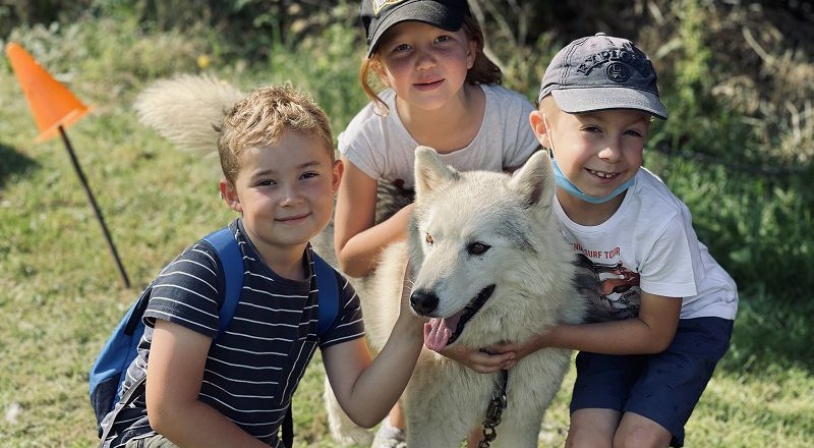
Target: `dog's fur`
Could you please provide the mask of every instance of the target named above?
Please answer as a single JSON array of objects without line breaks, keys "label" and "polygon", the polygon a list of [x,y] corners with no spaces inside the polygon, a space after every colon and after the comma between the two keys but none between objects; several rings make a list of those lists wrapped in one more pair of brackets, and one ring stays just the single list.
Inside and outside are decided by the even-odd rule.
[{"label": "dog's fur", "polygon": [[211,76],[180,75],[173,78],[158,80],[138,95],[134,103],[134,108],[142,123],[153,128],[162,136],[170,141],[179,149],[203,155],[217,156],[217,145],[218,133],[216,129],[223,121],[226,112],[246,95],[230,84],[219,80]]},{"label": "dog's fur", "polygon": [[[411,306],[420,313],[432,318],[448,318],[459,315],[478,296],[486,299],[461,329],[455,342],[477,350],[497,343],[524,341],[558,323],[580,322],[585,306],[573,284],[574,270],[572,250],[564,241],[552,205],[555,188],[550,160],[543,152],[537,153],[515,175],[485,172],[458,172],[443,164],[431,148],[416,149],[416,186],[415,207],[407,242],[390,245],[381,255],[381,262],[370,278],[352,280],[361,297],[369,343],[375,351],[381,349],[395,323],[407,259],[412,270]],[[408,445],[415,448],[457,448],[470,431],[482,423],[499,374],[480,374],[425,348],[403,397],[408,423]],[[180,148],[206,154],[216,150],[217,135],[212,126],[222,122],[224,111],[243,95],[236,89],[213,78],[185,76],[158,82],[138,96],[136,107],[143,123],[151,125]],[[507,404],[492,447],[536,447],[543,415],[560,386],[569,365],[570,350],[544,349],[529,355],[508,373]],[[332,434],[339,442],[369,443],[369,433],[353,426],[333,399],[327,400]],[[328,260],[335,260],[330,227],[314,241],[317,250]]]},{"label": "dog's fur", "polygon": [[[431,148],[416,149],[416,203],[407,242],[388,246],[374,275],[359,285],[369,340],[374,349],[381,349],[395,322],[406,262],[409,257],[413,281],[410,300],[413,310],[430,318],[455,318],[479,297],[489,296],[466,324],[455,342],[477,350],[497,343],[524,341],[560,322],[575,323],[581,321],[585,306],[575,291],[573,255],[563,238],[552,205],[555,186],[550,161],[544,152],[537,153],[514,176],[488,172],[458,172],[444,165]],[[480,374],[425,348],[403,397],[407,422],[408,447],[457,448],[470,431],[482,423],[499,374]],[[543,414],[558,390],[570,363],[570,350],[544,349],[529,355],[508,373],[507,404],[492,447],[536,447]],[[344,419],[332,413],[334,438],[347,442],[360,434],[349,433]]]}]

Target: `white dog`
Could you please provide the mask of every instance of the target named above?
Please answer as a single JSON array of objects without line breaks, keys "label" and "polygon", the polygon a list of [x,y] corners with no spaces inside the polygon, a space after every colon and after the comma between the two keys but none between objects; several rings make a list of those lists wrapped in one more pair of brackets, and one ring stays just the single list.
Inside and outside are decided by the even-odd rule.
[{"label": "white dog", "polygon": [[[407,243],[396,243],[386,249],[374,274],[358,284],[370,344],[377,350],[383,346],[396,320],[406,263],[409,257],[413,281],[409,297],[414,312],[435,319],[452,334],[446,344],[461,344],[477,350],[501,342],[524,341],[558,323],[575,323],[581,320],[586,306],[573,285],[574,270],[572,250],[564,241],[552,204],[555,186],[549,157],[543,152],[537,153],[514,176],[489,172],[458,172],[443,164],[432,149],[420,147],[416,150],[416,200]],[[509,372],[505,390],[505,410],[500,408],[500,399],[489,409],[495,395],[500,396],[501,374],[479,374],[425,347],[403,398],[407,420],[408,447],[457,448],[473,428],[483,424],[487,433],[497,432],[492,447],[536,448],[543,415],[561,385],[570,362],[569,350],[543,349],[528,356]],[[329,400],[333,436],[339,441],[359,440],[334,404]],[[487,412],[501,414],[498,423],[487,418]]]},{"label": "white dog", "polygon": [[[395,322],[408,257],[411,265],[411,304],[416,313],[436,319],[435,325],[450,330],[449,344],[461,344],[477,350],[501,342],[523,341],[559,322],[574,323],[581,320],[585,306],[573,283],[575,270],[571,248],[564,242],[552,205],[555,188],[550,160],[544,152],[536,153],[515,175],[485,172],[457,172],[443,164],[432,149],[416,149],[416,199],[408,241],[387,247],[374,274],[366,279],[352,279],[361,296],[369,340],[374,349],[381,349]],[[481,375],[435,352],[424,349],[403,399],[408,422],[408,445],[415,448],[457,448],[473,427],[483,424],[487,434],[496,435],[492,447],[535,448],[543,415],[559,388],[570,363],[569,350],[544,349],[526,357],[508,373],[502,409],[501,374]],[[208,155],[216,152],[217,133],[213,126],[221,123],[225,111],[244,95],[230,85],[209,77],[182,76],[158,82],[138,96],[135,107],[141,119],[180,148]],[[332,435],[341,442],[369,440],[369,433],[351,425],[334,400],[328,400]],[[335,259],[330,236],[323,233],[314,245],[327,260]]]}]

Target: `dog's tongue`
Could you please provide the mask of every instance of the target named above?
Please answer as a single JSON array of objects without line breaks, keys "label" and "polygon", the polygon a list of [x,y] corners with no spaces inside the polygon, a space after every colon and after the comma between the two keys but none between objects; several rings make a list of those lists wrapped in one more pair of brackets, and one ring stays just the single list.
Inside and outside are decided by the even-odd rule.
[{"label": "dog's tongue", "polygon": [[424,344],[428,349],[439,352],[446,347],[450,337],[454,332],[460,319],[460,313],[445,319],[435,318],[429,320],[430,331],[424,333]]}]

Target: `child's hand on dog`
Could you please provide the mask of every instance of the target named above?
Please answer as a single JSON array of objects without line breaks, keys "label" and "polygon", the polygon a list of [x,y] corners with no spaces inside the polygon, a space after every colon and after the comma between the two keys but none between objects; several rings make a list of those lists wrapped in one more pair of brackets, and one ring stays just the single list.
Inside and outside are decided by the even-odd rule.
[{"label": "child's hand on dog", "polygon": [[512,368],[516,364],[514,352],[505,350],[497,351],[491,348],[474,349],[458,344],[447,346],[446,341],[450,338],[449,330],[445,327],[437,324],[437,318],[424,325],[424,339],[426,347],[462,364],[479,373],[492,373]]},{"label": "child's hand on dog", "polygon": [[447,357],[465,365],[478,373],[492,373],[502,370],[510,370],[521,360],[530,354],[540,349],[548,347],[548,332],[536,335],[525,341],[499,344],[477,350],[456,344],[450,347],[446,347],[440,343],[449,337],[448,331],[444,332],[442,327],[432,325],[432,321],[424,326],[425,347],[438,352]]}]

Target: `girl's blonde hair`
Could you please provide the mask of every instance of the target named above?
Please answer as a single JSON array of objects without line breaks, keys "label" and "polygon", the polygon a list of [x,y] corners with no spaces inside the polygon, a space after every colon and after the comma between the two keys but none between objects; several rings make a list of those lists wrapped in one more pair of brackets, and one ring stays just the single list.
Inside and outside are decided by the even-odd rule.
[{"label": "girl's blonde hair", "polygon": [[[485,43],[483,32],[477,20],[471,13],[467,12],[462,27],[468,39],[476,44],[476,53],[473,65],[467,72],[466,81],[472,84],[502,84],[502,73],[500,69],[483,51]],[[379,112],[386,115],[389,111],[388,107],[369,83],[371,76],[375,74],[377,79],[383,72],[383,66],[377,49],[363,61],[360,70],[360,81],[364,92],[376,105]]]},{"label": "girl's blonde hair", "polygon": [[315,137],[322,142],[325,148],[334,160],[333,137],[327,115],[310,96],[295,89],[289,85],[278,85],[259,88],[238,102],[227,112],[222,124],[219,128],[218,149],[223,175],[233,185],[241,168],[241,155],[248,148],[275,145],[288,131]]}]

